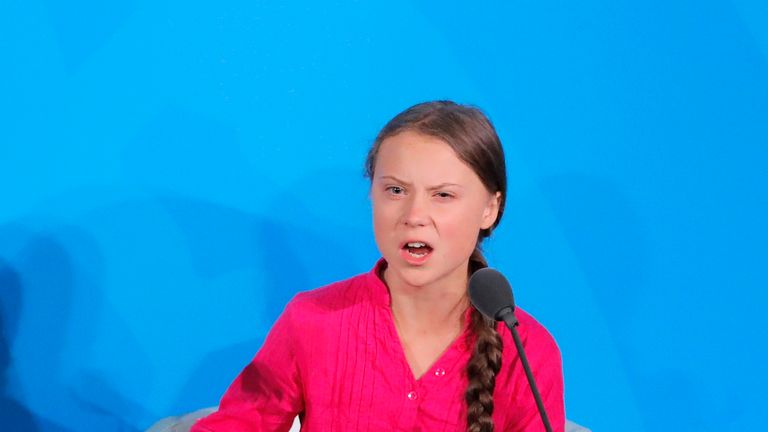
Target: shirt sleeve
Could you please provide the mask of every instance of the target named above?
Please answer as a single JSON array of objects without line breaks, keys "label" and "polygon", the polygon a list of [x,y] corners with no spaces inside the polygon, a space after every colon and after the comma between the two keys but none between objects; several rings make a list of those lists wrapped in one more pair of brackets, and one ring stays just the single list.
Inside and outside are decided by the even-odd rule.
[{"label": "shirt sleeve", "polygon": [[218,410],[193,425],[190,432],[270,432],[289,431],[294,419],[304,408],[303,394],[297,347],[296,304],[295,299],[289,303],[268,334],[263,345],[253,359],[236,378],[223,395]]},{"label": "shirt sleeve", "polygon": [[[564,390],[561,353],[553,337],[543,326],[535,322],[526,329],[525,336],[521,335],[528,360],[545,408],[553,432],[564,432],[565,428]],[[515,382],[513,395],[515,410],[510,416],[509,427],[505,430],[515,432],[544,432],[545,430],[540,414],[521,362],[518,358],[514,366],[513,378]],[[516,350],[514,343],[510,340],[511,349]]]}]

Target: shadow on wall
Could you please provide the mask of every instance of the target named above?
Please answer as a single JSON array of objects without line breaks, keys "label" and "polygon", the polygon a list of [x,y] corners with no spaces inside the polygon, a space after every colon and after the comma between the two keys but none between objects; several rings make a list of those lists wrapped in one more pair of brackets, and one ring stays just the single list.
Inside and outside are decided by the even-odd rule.
[{"label": "shadow on wall", "polygon": [[8,375],[11,364],[11,346],[18,324],[18,313],[21,308],[21,283],[18,275],[6,261],[0,259],[0,424],[9,429],[22,432],[35,431],[40,430],[32,413],[24,406],[10,396],[8,386]]},{"label": "shadow on wall", "polygon": [[[227,387],[252,358],[261,346],[268,330],[291,298],[299,291],[305,291],[350,276],[349,268],[373,266],[363,254],[358,254],[347,262],[340,265],[338,258],[340,254],[329,251],[344,251],[344,238],[362,235],[345,228],[345,236],[334,235],[342,228],[335,227],[319,230],[313,226],[303,225],[302,220],[290,221],[282,214],[278,221],[216,203],[177,196],[160,198],[160,203],[171,217],[186,240],[186,249],[197,272],[205,277],[214,277],[241,268],[258,268],[263,279],[251,285],[260,292],[260,309],[254,311],[252,328],[261,330],[254,331],[254,338],[208,353],[193,370],[167,414],[176,415],[216,404]],[[307,214],[304,210],[296,207],[301,200],[292,200],[289,193],[279,194],[282,199],[294,203],[293,213],[299,215]]]},{"label": "shadow on wall", "polygon": [[[0,289],[2,304],[2,385],[0,425],[13,425],[12,430],[22,432],[30,431],[51,432],[75,430],[98,430],[139,431],[125,419],[137,407],[119,395],[108,380],[100,379],[98,372],[90,371],[79,363],[85,362],[94,321],[100,312],[99,286],[92,277],[99,269],[98,250],[90,237],[82,231],[70,228],[36,232],[24,225],[12,224],[0,227]],[[87,270],[77,264],[88,265]],[[72,329],[74,337],[69,337]]]},{"label": "shadow on wall", "polygon": [[[3,369],[7,378],[2,386],[4,425],[15,419],[18,431],[99,430],[135,431],[157,418],[215,404],[225,389],[259,349],[268,328],[295,293],[351,276],[351,269],[367,270],[375,263],[364,249],[348,255],[340,264],[338,251],[344,251],[346,238],[362,236],[352,228],[304,216],[307,212],[293,204],[298,214],[293,220],[268,206],[265,213],[276,218],[262,216],[214,202],[175,196],[116,203],[99,208],[78,218],[78,226],[59,226],[49,223],[20,221],[0,226],[0,257],[3,261]],[[192,274],[171,276],[170,281],[186,277],[205,289],[196,295],[180,288],[177,293],[169,292],[171,304],[182,307],[190,303],[173,295],[227,296],[235,302],[245,290],[248,304],[253,303],[253,320],[243,322],[241,307],[235,325],[250,325],[249,339],[207,353],[179,385],[167,406],[126,398],[126,377],[110,376],[92,364],[105,356],[97,332],[110,332],[110,346],[121,346],[126,357],[120,358],[121,366],[130,376],[131,386],[150,389],[150,385],[165,385],[162,367],[149,361],[138,346],[128,325],[103,301],[106,277],[121,274],[119,270],[150,264],[153,272],[165,268],[165,261],[149,262],[169,251],[178,254],[183,265],[191,264]],[[155,352],[153,356],[171,360],[165,363],[171,368],[185,343],[174,343],[167,353]],[[109,275],[104,275],[106,258],[124,256],[122,267],[112,264]],[[143,251],[146,244],[155,244],[159,252],[148,257],[131,251]],[[278,196],[293,203],[302,202],[286,193]],[[184,335],[194,344],[197,335]],[[177,333],[156,336],[178,338]],[[275,209],[285,205],[275,201]]]}]

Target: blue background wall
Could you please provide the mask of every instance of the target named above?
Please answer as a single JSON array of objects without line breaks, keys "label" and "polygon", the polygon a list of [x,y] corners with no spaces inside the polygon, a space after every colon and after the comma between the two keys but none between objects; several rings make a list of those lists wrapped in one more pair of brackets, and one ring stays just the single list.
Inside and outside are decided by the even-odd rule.
[{"label": "blue background wall", "polygon": [[274,319],[292,294],[371,269],[377,257],[361,163],[378,129],[397,112],[421,100],[449,98],[483,107],[494,121],[506,147],[511,188],[506,218],[486,249],[492,263],[510,277],[520,304],[552,330],[564,354],[567,416],[598,431],[742,431],[765,426],[767,265],[768,9],[762,1],[676,1],[493,2],[469,9],[464,2],[391,1],[384,4],[308,2],[56,1],[5,1],[0,4],[0,372],[0,423],[5,431],[136,431],[161,417],[215,404],[228,383],[257,350]]}]

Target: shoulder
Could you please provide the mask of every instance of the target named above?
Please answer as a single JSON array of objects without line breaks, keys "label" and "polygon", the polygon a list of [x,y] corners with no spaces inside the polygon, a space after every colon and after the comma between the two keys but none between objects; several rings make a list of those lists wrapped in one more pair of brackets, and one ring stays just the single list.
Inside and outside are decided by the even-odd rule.
[{"label": "shoulder", "polygon": [[[516,328],[518,332],[533,375],[548,415],[553,425],[561,425],[565,423],[564,410],[564,388],[561,352],[550,332],[538,321],[524,310],[516,308],[515,313],[519,323]],[[515,425],[515,430],[539,430],[540,422],[536,405],[519,355],[509,329],[502,323],[503,328],[499,328],[499,332],[502,337],[503,348],[502,359],[502,369],[497,378],[498,395],[506,395],[500,398],[500,405],[506,413],[505,424]]]},{"label": "shoulder", "polygon": [[369,273],[362,273],[343,280],[338,281],[310,290],[297,293],[286,305],[285,314],[292,315],[300,314],[306,317],[306,315],[325,314],[344,309],[356,304],[365,303],[370,297],[368,280]]},{"label": "shoulder", "polygon": [[284,339],[298,357],[304,359],[312,358],[316,360],[320,358],[329,359],[335,358],[333,352],[340,350],[338,345],[340,336],[356,329],[361,316],[369,316],[360,312],[371,304],[366,274],[362,274],[314,289],[296,294],[287,304],[285,309],[272,328],[269,334],[275,334]]},{"label": "shoulder", "polygon": [[[517,330],[526,353],[531,363],[539,363],[550,364],[559,366],[561,363],[561,357],[560,350],[553,336],[539,321],[526,311],[520,308],[515,308],[515,314],[519,323]],[[505,357],[519,357],[510,331],[501,321],[497,327],[502,339]]]}]

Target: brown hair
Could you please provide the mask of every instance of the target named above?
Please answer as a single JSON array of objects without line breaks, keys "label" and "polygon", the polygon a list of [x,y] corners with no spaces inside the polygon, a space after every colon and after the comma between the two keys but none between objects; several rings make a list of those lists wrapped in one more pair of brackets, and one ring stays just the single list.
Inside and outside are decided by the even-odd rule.
[{"label": "brown hair", "polygon": [[[493,225],[487,229],[480,230],[476,246],[471,256],[468,270],[469,274],[488,265],[480,250],[480,244],[499,223],[503,213],[506,196],[506,171],[503,149],[493,126],[486,116],[477,108],[448,101],[436,101],[417,104],[398,114],[382,128],[368,153],[365,165],[365,176],[373,180],[375,163],[381,144],[385,139],[405,131],[412,131],[441,139],[451,147],[459,158],[472,169],[490,193],[501,192],[498,215]],[[467,406],[467,424],[469,432],[492,432],[494,427],[492,418],[495,378],[501,366],[502,341],[496,330],[496,322],[484,318],[474,307],[471,316],[471,326],[475,339],[475,346],[467,367],[468,386],[465,395]]]}]

